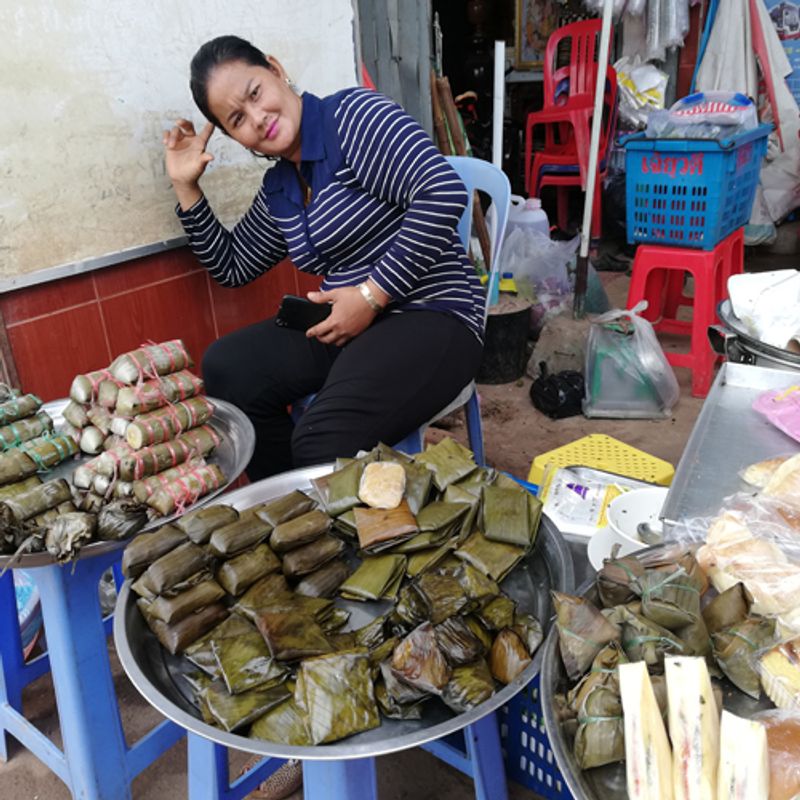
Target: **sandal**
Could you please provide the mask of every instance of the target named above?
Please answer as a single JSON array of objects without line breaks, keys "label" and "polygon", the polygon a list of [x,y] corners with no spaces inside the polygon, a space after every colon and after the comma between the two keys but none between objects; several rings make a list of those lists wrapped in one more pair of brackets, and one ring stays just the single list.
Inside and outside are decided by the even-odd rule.
[{"label": "sandal", "polygon": [[[283,800],[293,794],[301,787],[303,782],[302,763],[295,759],[290,759],[254,790],[246,796],[245,800]],[[262,756],[254,756],[243,766],[240,776],[249,771],[262,760]]]}]

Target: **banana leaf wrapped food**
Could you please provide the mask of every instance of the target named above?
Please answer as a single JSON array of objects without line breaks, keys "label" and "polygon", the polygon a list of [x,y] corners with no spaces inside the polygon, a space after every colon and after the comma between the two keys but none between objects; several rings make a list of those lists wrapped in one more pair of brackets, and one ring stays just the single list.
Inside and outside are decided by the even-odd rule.
[{"label": "banana leaf wrapped food", "polygon": [[429,696],[427,695],[422,699],[412,703],[402,704],[396,701],[389,691],[384,680],[380,679],[374,682],[374,693],[377,705],[382,716],[389,719],[404,720],[421,720],[424,703]]},{"label": "banana leaf wrapped food", "polygon": [[501,594],[493,598],[480,609],[476,611],[476,615],[485,626],[489,630],[499,631],[505,628],[509,628],[513,625],[515,617],[516,603],[506,595]]},{"label": "banana leaf wrapped food", "polygon": [[311,481],[318,493],[325,509],[329,515],[336,517],[361,503],[358,494],[361,476],[365,463],[361,460],[356,460],[343,468]]},{"label": "banana leaf wrapped food", "polygon": [[81,429],[89,423],[87,414],[88,406],[83,404],[78,403],[71,399],[62,411],[62,415],[66,423],[79,431]]},{"label": "banana leaf wrapped food", "polygon": [[476,531],[454,551],[455,556],[469,563],[481,572],[497,581],[501,581],[519,562],[525,554],[526,549],[500,542],[491,542],[480,531]]},{"label": "banana leaf wrapped food", "polygon": [[3,401],[0,405],[0,425],[6,425],[15,421],[35,414],[42,404],[42,400],[33,394],[26,394]]},{"label": "banana leaf wrapped food", "polygon": [[219,436],[211,425],[202,425],[184,432],[169,441],[133,451],[127,443],[128,450],[115,460],[101,456],[98,470],[103,474],[111,475],[118,473],[120,479],[127,481],[140,480],[177,465],[193,457],[206,457],[221,441]]},{"label": "banana leaf wrapped food", "polygon": [[86,415],[90,423],[100,431],[104,438],[108,436],[111,432],[111,416],[108,409],[98,404],[93,404],[87,410]]},{"label": "banana leaf wrapped food", "polygon": [[387,618],[385,614],[377,617],[370,622],[358,629],[353,631],[354,641],[357,646],[365,648],[371,652],[382,645],[386,638]]},{"label": "banana leaf wrapped food", "polygon": [[[351,613],[345,609],[333,606],[331,606],[329,612],[320,615],[320,626],[330,641],[330,635],[337,633],[350,619]],[[322,600],[325,598],[306,598],[310,600]]]},{"label": "banana leaf wrapped food", "polygon": [[432,471],[434,484],[440,492],[444,492],[449,485],[459,481],[474,471],[477,467],[471,452],[449,436],[438,443],[427,447],[423,453],[418,454],[415,458],[417,462],[422,464]]},{"label": "banana leaf wrapped food", "polygon": [[484,625],[477,616],[471,614],[464,617],[466,623],[475,637],[482,643],[486,652],[490,651],[494,638],[492,634]]},{"label": "banana leaf wrapped food", "polygon": [[389,461],[381,461],[368,464],[363,469],[360,480],[358,493],[359,499],[369,507],[375,509],[393,509],[400,505],[404,495],[406,479],[406,472],[401,464]]},{"label": "banana leaf wrapped food", "polygon": [[443,571],[425,573],[417,578],[415,585],[427,607],[427,618],[435,625],[458,613],[464,612],[470,606],[470,601],[458,579],[454,576]]},{"label": "banana leaf wrapped food", "polygon": [[175,402],[184,400],[202,393],[204,386],[203,381],[188,370],[181,371],[165,375],[157,379],[149,380],[135,386],[128,386],[120,387],[115,400],[115,413],[122,417],[133,417],[156,409]]},{"label": "banana leaf wrapped food", "polygon": [[277,602],[288,601],[294,597],[285,577],[280,571],[269,574],[252,585],[239,599],[234,606],[235,610],[244,616],[254,621],[256,615],[259,610],[273,605]]},{"label": "banana leaf wrapped food", "polygon": [[[66,501],[53,508],[39,514],[31,519],[32,523],[40,527],[46,527],[55,521],[61,515],[73,512],[80,510],[70,501]],[[84,509],[79,509],[83,511]]]},{"label": "banana leaf wrapped food", "polygon": [[182,340],[176,339],[142,347],[133,351],[121,354],[112,362],[107,371],[116,380],[124,384],[133,384],[142,379],[154,378],[195,366]]},{"label": "banana leaf wrapped food", "polygon": [[287,494],[263,504],[256,513],[263,520],[274,528],[280,524],[291,520],[314,509],[316,505],[315,501],[299,490],[295,490]]},{"label": "banana leaf wrapped food", "polygon": [[489,656],[489,664],[492,676],[505,685],[510,683],[523,671],[528,667],[532,659],[523,642],[517,634],[509,628],[505,628],[498,633],[494,640]]},{"label": "banana leaf wrapped food", "polygon": [[408,558],[407,569],[407,573],[411,579],[438,566],[452,551],[456,545],[455,541],[449,539],[439,546],[417,551],[410,554]]},{"label": "banana leaf wrapped food", "polygon": [[283,557],[282,567],[285,575],[295,578],[309,574],[341,554],[345,548],[345,542],[329,534],[325,534],[314,541],[285,553]]},{"label": "banana leaf wrapped food", "polygon": [[543,641],[544,635],[542,627],[539,621],[532,615],[522,612],[517,609],[514,615],[514,621],[511,628],[520,638],[529,654],[533,656]]},{"label": "banana leaf wrapped food", "polygon": [[270,709],[253,722],[248,735],[252,738],[295,746],[311,746],[311,741],[308,734],[306,714],[300,710],[294,697],[294,695]]},{"label": "banana leaf wrapped food", "polygon": [[532,544],[534,530],[531,524],[528,501],[529,493],[520,487],[512,488],[503,488],[495,486],[486,486],[483,490],[483,506],[482,510],[483,532],[487,539],[527,548]]},{"label": "banana leaf wrapped food", "polygon": [[577,718],[577,727],[573,748],[575,759],[582,770],[600,766],[624,759],[624,726],[619,685],[618,665],[628,661],[625,654],[615,641],[599,651],[591,666],[591,670],[568,694],[568,703],[575,711]]},{"label": "banana leaf wrapped food", "polygon": [[77,488],[86,489],[93,487],[95,478],[101,475],[111,480],[115,477],[117,470],[117,465],[120,459],[132,451],[128,443],[124,442],[105,450],[99,455],[91,459],[83,461],[75,469],[72,476],[72,482]]},{"label": "banana leaf wrapped food", "polygon": [[269,648],[271,657],[279,661],[295,661],[332,652],[332,648],[319,624],[308,614],[298,611],[294,603],[290,601],[282,605],[277,604],[256,613],[255,622]]},{"label": "banana leaf wrapped food", "polygon": [[451,484],[446,490],[443,496],[444,501],[450,503],[461,503],[467,505],[468,509],[461,520],[460,526],[456,532],[457,544],[460,544],[467,539],[474,530],[481,507],[481,494],[475,495],[458,484]]},{"label": "banana leaf wrapped food", "polygon": [[449,663],[454,666],[460,666],[474,662],[485,653],[486,649],[483,642],[473,632],[463,617],[453,616],[434,626],[437,644]]},{"label": "banana leaf wrapped food", "polygon": [[415,535],[419,529],[415,518],[406,502],[402,500],[396,507],[386,509],[382,508],[375,508],[357,507],[353,509],[357,535],[361,549],[367,552],[377,552],[405,541]]},{"label": "banana leaf wrapped food", "polygon": [[774,619],[763,617],[750,617],[742,621],[712,635],[714,657],[719,666],[731,682],[743,692],[756,699],[761,696],[761,683],[759,678],[758,663],[759,654],[776,644],[776,625]]},{"label": "banana leaf wrapped food", "polygon": [[398,644],[392,656],[391,665],[394,676],[413,687],[439,696],[452,675],[452,671],[437,642],[434,627],[430,622],[424,622],[416,628]]},{"label": "banana leaf wrapped food", "polygon": [[147,500],[147,504],[159,512],[162,516],[166,516],[195,502],[200,498],[221,487],[226,483],[226,476],[217,464],[208,464],[202,467],[195,468],[185,476],[174,481],[156,492]]},{"label": "banana leaf wrapped food", "polygon": [[69,396],[75,403],[84,404],[90,404],[99,398],[101,384],[109,383],[116,388],[116,383],[113,375],[106,369],[92,371],[88,373],[76,375],[72,382],[69,392]]},{"label": "banana leaf wrapped food", "polygon": [[608,621],[592,603],[583,598],[552,591],[551,594],[556,612],[556,621],[561,657],[568,676],[574,682],[582,677],[602,648],[610,642],[621,638],[620,628]]},{"label": "banana leaf wrapped food", "polygon": [[136,501],[125,499],[118,499],[105,504],[97,514],[97,537],[101,540],[120,540],[130,537],[142,529],[148,522],[148,507]]},{"label": "banana leaf wrapped food", "polygon": [[[201,458],[192,458],[175,467],[169,468],[161,472],[143,479],[129,483],[118,481],[114,484],[116,490],[120,486],[130,486],[130,490],[126,495],[135,497],[139,502],[144,503],[157,491],[161,490],[174,481],[191,473],[196,469],[206,466],[205,460]],[[96,478],[95,487],[99,490]]]},{"label": "banana leaf wrapped food", "polygon": [[34,475],[20,481],[0,486],[0,501],[15,497],[28,491],[42,484],[41,477]]},{"label": "banana leaf wrapped food", "polygon": [[273,659],[263,638],[257,630],[248,633],[211,639],[211,647],[222,677],[230,694],[239,694],[257,687],[264,688],[276,686],[284,682],[290,674],[288,668]]},{"label": "banana leaf wrapped food", "polygon": [[74,440],[70,436],[56,435],[46,438],[37,438],[24,442],[17,447],[0,454],[0,485],[16,482],[24,479],[39,471],[45,471],[78,453],[78,448]]},{"label": "banana leaf wrapped food", "polygon": [[405,573],[406,563],[406,557],[402,555],[381,555],[365,557],[356,571],[340,586],[340,594],[347,599],[360,600],[377,600],[390,594],[395,587],[399,585]]},{"label": "banana leaf wrapped food", "polygon": [[640,592],[638,580],[645,572],[645,567],[635,555],[618,558],[606,559],[601,569],[598,573],[596,583],[600,600],[604,606],[608,608],[628,603],[638,597]]},{"label": "banana leaf wrapped food", "polygon": [[75,557],[83,545],[88,543],[93,539],[96,528],[96,515],[82,512],[71,512],[60,516],[47,527],[45,537],[45,548],[59,562],[69,561]]},{"label": "banana leaf wrapped food", "polygon": [[492,674],[484,659],[480,659],[472,663],[454,667],[451,677],[444,689],[441,696],[446,705],[457,713],[462,713],[476,707],[493,695],[495,686]]},{"label": "banana leaf wrapped food", "polygon": [[281,569],[281,562],[265,543],[260,543],[250,550],[245,551],[223,563],[217,571],[217,579],[227,593],[235,597],[242,594],[257,581],[270,573]]},{"label": "banana leaf wrapped food", "polygon": [[299,668],[295,695],[296,705],[306,713],[310,741],[315,745],[334,741],[380,726],[380,716],[375,699],[368,658],[365,653],[353,650],[304,660]]},{"label": "banana leaf wrapped food", "polygon": [[192,586],[185,591],[173,597],[160,596],[153,600],[148,609],[148,613],[153,617],[165,623],[170,624],[178,622],[199,609],[215,603],[224,597],[225,591],[216,581],[209,579],[200,582]]},{"label": "banana leaf wrapped food", "polygon": [[228,637],[236,637],[253,633],[258,633],[256,629],[250,622],[240,615],[233,613],[202,636],[196,640],[184,650],[184,656],[192,663],[212,678],[221,679],[220,667],[213,650],[212,641],[218,641]]},{"label": "banana leaf wrapped food", "polygon": [[427,603],[414,584],[406,584],[400,589],[397,601],[394,610],[394,614],[400,624],[407,626],[416,627],[427,619],[428,611]]},{"label": "banana leaf wrapped food", "polygon": [[191,542],[186,541],[151,563],[145,574],[149,583],[156,594],[163,594],[165,590],[169,589],[205,567],[209,560],[209,554],[205,549]]},{"label": "banana leaf wrapped food", "polygon": [[333,596],[342,584],[351,574],[351,568],[341,559],[335,558],[304,577],[295,587],[295,592],[301,595],[328,598]]},{"label": "banana leaf wrapped food", "polygon": [[355,509],[353,508],[336,517],[332,526],[336,531],[350,539],[357,539],[357,530],[355,520]]},{"label": "banana leaf wrapped food", "polygon": [[655,668],[659,671],[663,666],[664,656],[668,653],[682,655],[685,651],[685,645],[676,634],[639,614],[626,610],[623,616],[622,627],[622,644],[629,661],[645,661],[649,668]]},{"label": "banana leaf wrapped food", "polygon": [[212,629],[229,615],[229,610],[220,603],[213,603],[185,617],[176,623],[167,624],[144,613],[149,626],[155,634],[164,648],[173,655],[183,652],[186,648]]},{"label": "banana leaf wrapped food", "polygon": [[711,635],[744,621],[749,616],[753,603],[753,597],[742,582],[738,582],[713,598],[702,610],[702,615],[708,631]]},{"label": "banana leaf wrapped food", "polygon": [[24,418],[0,427],[0,450],[6,450],[24,442],[52,432],[53,428],[53,421],[46,411],[40,410],[32,416]]},{"label": "banana leaf wrapped food", "polygon": [[292,549],[312,542],[327,532],[332,524],[331,518],[325,513],[317,508],[277,525],[272,531],[270,538],[270,545],[275,552],[284,553]]},{"label": "banana leaf wrapped food", "polygon": [[219,681],[214,681],[200,692],[200,696],[210,712],[224,730],[231,732],[252,723],[268,711],[291,697],[289,690],[282,684],[251,689],[237,694],[230,694],[225,684]]},{"label": "banana leaf wrapped food", "polygon": [[143,447],[168,441],[187,430],[205,424],[214,414],[214,405],[204,396],[198,396],[135,417],[127,427],[125,437],[129,444],[136,450]]},{"label": "banana leaf wrapped food", "polygon": [[80,451],[88,455],[96,455],[102,453],[106,435],[100,429],[93,425],[88,425],[81,430],[78,444]]},{"label": "banana leaf wrapped food", "polygon": [[428,501],[433,481],[433,474],[427,467],[410,460],[402,462],[406,477],[404,496],[413,515],[418,514]]},{"label": "banana leaf wrapped food", "polygon": [[417,516],[416,520],[420,533],[405,545],[397,548],[398,552],[403,551],[414,551],[429,547],[437,547],[460,530],[461,522],[470,509],[468,504],[433,501],[421,509]]},{"label": "banana leaf wrapped food", "polygon": [[167,524],[152,533],[144,533],[133,539],[125,548],[122,560],[122,570],[125,577],[135,579],[144,572],[149,565],[182,543],[186,541],[186,534],[174,524]]},{"label": "banana leaf wrapped food", "polygon": [[175,522],[175,526],[184,532],[189,539],[197,544],[203,544],[207,543],[212,533],[217,529],[234,522],[239,518],[239,512],[230,505],[218,504],[212,506],[191,511],[183,515]]},{"label": "banana leaf wrapped food", "polygon": [[248,549],[266,540],[271,532],[271,527],[256,515],[239,516],[234,521],[213,530],[208,541],[209,550],[215,555],[229,557]]},{"label": "banana leaf wrapped food", "polygon": [[690,577],[681,566],[668,566],[660,568],[647,570],[638,580],[642,605],[642,615],[665,628],[672,630],[689,625],[700,617],[700,595],[698,589]]},{"label": "banana leaf wrapped food", "polygon": [[7,525],[22,522],[72,499],[70,485],[64,479],[57,479],[38,484],[27,491],[0,501],[0,524]]}]

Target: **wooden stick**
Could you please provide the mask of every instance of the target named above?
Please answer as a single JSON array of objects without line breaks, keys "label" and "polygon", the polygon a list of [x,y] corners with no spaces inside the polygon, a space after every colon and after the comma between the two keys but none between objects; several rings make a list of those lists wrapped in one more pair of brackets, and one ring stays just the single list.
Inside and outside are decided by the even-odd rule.
[{"label": "wooden stick", "polygon": [[435,71],[431,70],[430,76],[431,88],[432,111],[434,131],[437,145],[440,151],[445,155],[452,155],[453,152],[447,130],[447,126],[439,97]]},{"label": "wooden stick", "polygon": [[[436,84],[440,103],[443,110],[455,149],[455,155],[467,156],[467,148],[461,128],[460,118],[455,104],[447,77],[436,77]],[[483,212],[476,191],[473,203],[473,228],[478,239],[483,256],[486,272],[489,273],[491,266],[491,243]]]}]

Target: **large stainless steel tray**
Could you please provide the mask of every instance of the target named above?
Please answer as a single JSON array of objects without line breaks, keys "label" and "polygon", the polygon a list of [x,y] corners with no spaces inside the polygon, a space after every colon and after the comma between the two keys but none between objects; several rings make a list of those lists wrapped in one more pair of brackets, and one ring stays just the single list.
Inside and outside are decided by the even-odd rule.
[{"label": "large stainless steel tray", "polygon": [[[114,639],[120,661],[131,681],[149,702],[164,715],[189,731],[226,746],[267,756],[323,760],[338,760],[377,756],[417,746],[457,731],[504,705],[538,673],[541,661],[541,648],[528,668],[514,681],[478,707],[466,713],[455,715],[439,702],[430,702],[421,721],[384,720],[380,727],[329,745],[313,747],[297,747],[257,740],[225,732],[204,723],[190,698],[190,692],[180,673],[192,667],[185,659],[169,656],[147,627],[126,581],[117,601],[114,623]],[[546,630],[551,617],[550,588],[570,592],[574,586],[572,558],[566,543],[550,521],[544,517],[536,545],[523,563],[503,582],[502,587],[524,610],[537,616]],[[262,481],[231,493],[224,500],[240,509],[280,496],[294,489],[309,490],[311,479],[331,471],[330,465],[297,470]],[[386,604],[347,602],[338,597],[337,604],[353,612],[347,629],[359,628],[385,610]]]},{"label": "large stainless steel tray", "polygon": [[[543,716],[550,747],[557,765],[568,788],[576,800],[627,800],[628,796],[626,785],[625,762],[620,762],[588,770],[580,770],[573,756],[572,743],[562,730],[561,724],[554,714],[553,699],[555,694],[565,692],[569,685],[558,648],[558,637],[556,627],[552,626],[541,649],[542,659],[540,687]],[[749,718],[757,711],[773,707],[768,699],[757,701],[736,689],[729,681],[720,681],[723,691],[723,704],[725,708],[742,717]],[[580,586],[577,594],[598,602],[593,578]],[[660,549],[662,545],[639,552],[651,552]]]},{"label": "large stainless steel tray", "polygon": [[[218,464],[228,479],[226,484],[198,500],[191,508],[196,508],[209,503],[231,485],[245,469],[251,458],[255,443],[255,433],[251,422],[239,408],[223,400],[210,398],[215,407],[215,412],[209,423],[220,436],[221,442],[206,461]],[[16,558],[12,556],[0,556],[0,570],[12,560],[14,568],[28,568],[56,564],[51,554],[44,552],[23,555]],[[89,558],[123,547],[127,540],[115,541],[99,541],[88,544],[80,550],[79,559]],[[68,480],[76,468],[87,456],[63,462],[42,477],[46,480],[64,478]],[[63,413],[69,399],[62,399],[45,404],[43,408],[53,419],[56,431],[64,424]],[[155,520],[148,524],[142,532],[155,529],[179,515],[173,514]]]},{"label": "large stainless steel tray", "polygon": [[771,457],[798,452],[799,446],[796,441],[780,431],[752,408],[753,401],[765,391],[792,386],[798,382],[797,371],[773,369],[725,362],[721,368],[701,410],[678,466],[661,514],[667,529],[683,520],[717,514],[725,497],[742,490],[753,490],[739,478],[739,471],[751,464]]}]

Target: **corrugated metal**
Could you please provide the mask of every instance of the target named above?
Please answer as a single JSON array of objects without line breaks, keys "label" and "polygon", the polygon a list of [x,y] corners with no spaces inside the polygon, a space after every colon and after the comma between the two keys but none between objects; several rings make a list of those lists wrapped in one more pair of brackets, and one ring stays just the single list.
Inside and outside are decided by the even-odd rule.
[{"label": "corrugated metal", "polygon": [[401,105],[431,134],[432,128],[429,76],[431,65],[430,31],[431,27],[430,0],[358,0],[358,8],[361,56],[366,68],[379,91],[391,97]]}]

